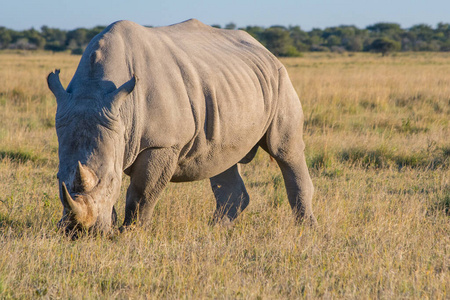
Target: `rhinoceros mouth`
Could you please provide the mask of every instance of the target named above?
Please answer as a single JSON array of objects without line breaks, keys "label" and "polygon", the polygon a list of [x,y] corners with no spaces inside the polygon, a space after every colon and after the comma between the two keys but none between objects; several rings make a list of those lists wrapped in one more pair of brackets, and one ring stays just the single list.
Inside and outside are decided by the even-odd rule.
[{"label": "rhinoceros mouth", "polygon": [[64,207],[66,208],[67,218],[87,228],[91,226],[95,223],[94,206],[94,202],[89,193],[95,188],[99,181],[95,173],[90,167],[82,165],[80,161],[78,161],[73,181],[70,185],[71,189],[70,193],[65,181],[61,182],[61,199]]}]

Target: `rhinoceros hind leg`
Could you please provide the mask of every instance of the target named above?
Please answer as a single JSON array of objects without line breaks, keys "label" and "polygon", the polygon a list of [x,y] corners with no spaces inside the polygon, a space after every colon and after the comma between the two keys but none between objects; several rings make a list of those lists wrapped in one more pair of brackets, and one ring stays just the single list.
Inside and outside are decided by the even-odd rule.
[{"label": "rhinoceros hind leg", "polygon": [[242,211],[249,205],[249,196],[247,192],[243,181],[239,173],[238,165],[236,164],[222,173],[210,178],[210,182],[217,204],[212,223],[216,223],[219,221],[225,221],[223,222],[233,221],[239,214]]},{"label": "rhinoceros hind leg", "polygon": [[125,218],[123,226],[128,226],[137,221],[142,225],[146,225],[150,221],[153,210],[157,202],[159,196],[170,180],[176,168],[178,154],[172,148],[157,148],[155,149],[148,149],[140,153],[136,160],[129,171],[130,179],[130,184],[127,191],[125,213]]}]

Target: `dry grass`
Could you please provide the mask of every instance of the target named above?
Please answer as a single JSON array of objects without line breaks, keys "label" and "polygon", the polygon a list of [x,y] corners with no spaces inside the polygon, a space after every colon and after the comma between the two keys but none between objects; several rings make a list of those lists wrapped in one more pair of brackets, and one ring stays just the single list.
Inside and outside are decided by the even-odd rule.
[{"label": "dry grass", "polygon": [[[73,243],[55,230],[62,211],[56,184],[57,158],[57,143],[53,126],[55,103],[45,84],[46,75],[52,68],[62,68],[62,81],[65,86],[74,73],[79,57],[65,55],[0,53],[0,298],[232,298],[268,299],[293,298],[419,298],[448,299],[450,295],[450,140],[450,54],[400,54],[395,56],[307,54],[304,58],[284,59],[294,85],[301,97],[306,117],[306,150],[315,188],[314,209],[320,225],[317,230],[294,225],[278,167],[261,151],[252,163],[243,167],[247,187],[252,198],[249,207],[233,228],[211,227],[207,225],[214,208],[213,196],[207,181],[185,184],[173,184],[164,192],[156,209],[152,226],[147,230],[140,229],[111,237],[86,237]],[[119,214],[123,219],[125,186],[117,206]]]}]

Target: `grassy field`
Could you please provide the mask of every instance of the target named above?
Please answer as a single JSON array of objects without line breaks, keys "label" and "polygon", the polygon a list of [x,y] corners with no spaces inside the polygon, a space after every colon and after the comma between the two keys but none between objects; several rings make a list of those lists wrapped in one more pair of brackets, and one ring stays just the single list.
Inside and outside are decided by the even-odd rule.
[{"label": "grassy field", "polygon": [[[8,52],[0,55],[0,298],[73,298],[166,298],[285,299],[311,298],[450,299],[450,53],[400,54],[386,58],[369,54],[305,54],[303,58],[283,59],[302,102],[305,114],[305,137],[307,158],[316,191],[312,205],[320,226],[315,230],[294,224],[278,166],[261,150],[252,163],[241,168],[252,202],[232,228],[207,226],[215,205],[208,181],[171,185],[163,194],[155,211],[153,225],[147,230],[140,229],[109,237],[84,237],[74,242],[59,233],[55,227],[62,214],[56,178],[57,166],[57,142],[54,126],[55,101],[46,86],[46,76],[53,68],[60,68],[63,85],[67,86],[80,57],[63,54],[38,53],[30,54]],[[123,219],[126,178],[117,206],[119,220]]]}]

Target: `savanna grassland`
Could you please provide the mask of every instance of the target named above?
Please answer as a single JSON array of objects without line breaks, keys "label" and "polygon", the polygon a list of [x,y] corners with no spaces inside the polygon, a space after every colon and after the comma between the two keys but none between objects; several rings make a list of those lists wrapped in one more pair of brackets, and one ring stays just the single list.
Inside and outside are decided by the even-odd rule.
[{"label": "savanna grassland", "polygon": [[[384,58],[371,54],[307,54],[303,57],[283,59],[304,107],[306,153],[315,189],[313,208],[319,223],[318,229],[295,225],[285,193],[281,173],[276,165],[261,149],[253,162],[241,168],[251,199],[249,206],[232,228],[207,225],[215,207],[208,181],[170,185],[162,195],[155,211],[152,227],[109,236],[86,236],[74,242],[58,232],[56,226],[62,211],[57,188],[57,142],[54,126],[55,100],[46,87],[46,76],[53,68],[60,68],[62,84],[66,86],[73,74],[80,57],[63,54],[2,52],[0,56],[0,299],[71,298],[166,298],[285,299],[312,298],[449,299],[450,293],[450,53],[402,53]],[[117,207],[119,219],[123,219],[126,178]]]}]

